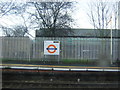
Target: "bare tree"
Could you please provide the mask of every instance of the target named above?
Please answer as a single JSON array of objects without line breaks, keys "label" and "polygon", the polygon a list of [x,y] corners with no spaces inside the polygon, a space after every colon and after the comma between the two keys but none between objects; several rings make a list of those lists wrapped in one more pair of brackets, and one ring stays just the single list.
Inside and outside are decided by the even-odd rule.
[{"label": "bare tree", "polygon": [[28,31],[26,27],[21,25],[17,25],[19,26],[15,26],[13,30],[13,36],[20,37],[18,36],[23,36],[21,37],[25,36],[25,35],[27,32]]},{"label": "bare tree", "polygon": [[[114,4],[106,1],[106,2],[102,0],[98,0],[100,1],[92,2],[88,4],[89,10],[88,9],[89,13],[88,11],[87,14],[89,17],[90,22],[94,27],[94,29],[98,30],[97,36],[104,37],[108,36],[108,35],[111,33],[106,30],[107,29],[108,29],[110,25],[110,23],[109,23],[113,17],[114,17],[114,26],[116,29],[117,23],[117,14],[116,16],[117,12],[117,6]],[[114,13],[114,16],[112,14]],[[113,8],[114,6],[114,10]]]},{"label": "bare tree", "polygon": [[3,31],[5,36],[13,36],[18,37],[16,36],[20,37],[19,36],[25,37],[23,36],[30,35],[28,36],[33,37],[29,32],[29,31],[31,24],[27,25],[26,23],[29,23],[27,20],[31,17],[25,18],[21,13],[20,17],[23,21],[24,22],[18,25],[13,26],[10,28],[6,26],[7,27],[3,26],[2,25],[2,29]]},{"label": "bare tree", "polygon": [[[8,2],[0,0],[0,18],[1,18],[5,15],[11,10],[13,3],[11,0]],[[5,33],[9,36],[10,32],[8,34],[9,28],[3,27],[5,26],[0,25],[1,30],[0,31],[4,32]],[[1,22],[1,21],[0,20],[0,22]],[[3,29],[5,30],[2,30]]]},{"label": "bare tree", "polygon": [[22,36],[22,37],[25,36],[26,32],[27,34],[27,28],[25,26],[21,25],[18,25],[12,28],[4,27],[3,25],[2,29],[3,31],[5,36],[9,36],[7,37],[13,36],[17,37]]},{"label": "bare tree", "polygon": [[3,31],[5,36],[9,36],[7,37],[13,36],[13,32],[11,31],[14,31],[10,28],[3,26],[1,26],[2,31]]},{"label": "bare tree", "polygon": [[[71,10],[72,4],[71,2],[31,2],[34,6],[36,9],[36,10],[35,14],[32,14],[32,16],[34,16],[39,26],[38,30],[41,30],[42,35],[45,36],[53,36],[66,35],[72,33],[72,31],[70,29],[71,25],[70,25],[73,20],[71,16],[70,17],[69,12],[70,8]],[[69,27],[69,31],[68,29]],[[63,29],[65,30],[62,30]]]},{"label": "bare tree", "polygon": [[8,2],[7,2],[0,0],[0,18],[8,13],[12,8],[13,4],[14,4],[12,0],[11,0]]},{"label": "bare tree", "polygon": [[1,30],[2,30],[5,36],[25,36],[27,33],[29,36],[33,36],[32,35],[28,33],[28,28],[29,26],[25,23],[30,23],[27,21],[31,18],[30,14],[29,17],[27,17],[24,15],[26,12],[28,5],[25,3],[18,3],[12,0],[10,1],[1,1],[0,4],[1,5],[0,8],[1,8],[0,11],[0,18],[3,18],[7,16],[11,16],[11,22],[13,17],[14,19],[13,15],[18,17],[19,15],[19,17],[23,22],[19,24],[21,25],[16,25],[11,27],[0,25],[1,26]]},{"label": "bare tree", "polygon": [[114,23],[114,28],[117,29],[117,24],[118,26],[117,22],[118,18],[118,2],[116,2],[113,4],[113,8],[114,20],[113,25]]},{"label": "bare tree", "polygon": [[5,15],[17,14],[17,15],[25,12],[27,6],[26,5],[28,4],[24,3],[17,3],[17,1],[13,0],[5,1],[7,0],[3,1],[5,0],[0,0],[0,18],[4,16]]},{"label": "bare tree", "polygon": [[[29,29],[31,28],[35,29],[40,30],[41,34],[41,35],[46,36],[64,36],[69,34],[73,34],[73,32],[70,28],[71,26],[71,22],[72,24],[73,20],[69,13],[71,8],[72,8],[72,2],[31,2],[23,3],[19,4],[21,3],[15,4],[15,3],[11,1],[11,2],[2,2],[0,3],[2,6],[1,5],[1,10],[0,12],[1,16],[6,15],[13,15],[13,14],[17,16],[20,16],[22,18],[23,22],[23,26],[26,27],[27,31],[26,33],[30,35],[28,32]],[[2,26],[3,32],[7,34],[4,35],[10,36],[14,34],[9,35],[8,33],[8,28],[9,30],[8,26],[6,30],[6,27]],[[28,9],[30,8],[34,8],[33,11]],[[6,3],[10,3],[9,4],[8,6],[4,6],[7,4]],[[10,33],[15,30],[13,27],[14,30],[11,30]],[[29,17],[25,16],[28,15]],[[6,31],[7,29],[7,32],[4,31]],[[35,13],[34,11],[35,9]],[[29,22],[29,26],[28,24]],[[18,33],[18,30],[17,31]]]}]

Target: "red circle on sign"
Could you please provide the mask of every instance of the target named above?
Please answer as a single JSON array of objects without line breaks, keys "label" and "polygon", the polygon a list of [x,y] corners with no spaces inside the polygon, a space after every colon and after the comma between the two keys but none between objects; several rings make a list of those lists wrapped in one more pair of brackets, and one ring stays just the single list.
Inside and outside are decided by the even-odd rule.
[{"label": "red circle on sign", "polygon": [[[57,50],[51,51],[48,49],[48,52],[51,53],[55,53],[56,51]],[[54,45],[49,45],[48,48],[52,47],[56,48],[56,46]]]}]

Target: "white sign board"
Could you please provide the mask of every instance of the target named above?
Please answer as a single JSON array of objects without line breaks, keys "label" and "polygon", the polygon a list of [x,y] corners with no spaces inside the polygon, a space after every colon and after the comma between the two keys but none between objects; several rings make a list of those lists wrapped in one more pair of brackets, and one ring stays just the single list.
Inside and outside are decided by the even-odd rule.
[{"label": "white sign board", "polygon": [[60,41],[54,40],[56,41],[44,41],[44,55],[59,55],[60,53]]}]

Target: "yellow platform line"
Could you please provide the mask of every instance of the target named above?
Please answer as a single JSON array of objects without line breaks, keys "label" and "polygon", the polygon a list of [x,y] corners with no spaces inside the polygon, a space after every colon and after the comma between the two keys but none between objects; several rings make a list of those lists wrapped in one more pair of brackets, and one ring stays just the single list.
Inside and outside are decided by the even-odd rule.
[{"label": "yellow platform line", "polygon": [[67,66],[53,65],[39,65],[25,64],[0,64],[0,66],[23,66],[36,67],[52,67],[56,68],[54,67],[61,68],[91,68],[102,69],[106,69],[104,68],[109,69],[120,69],[120,67],[92,67],[88,66],[90,67],[84,66]]}]

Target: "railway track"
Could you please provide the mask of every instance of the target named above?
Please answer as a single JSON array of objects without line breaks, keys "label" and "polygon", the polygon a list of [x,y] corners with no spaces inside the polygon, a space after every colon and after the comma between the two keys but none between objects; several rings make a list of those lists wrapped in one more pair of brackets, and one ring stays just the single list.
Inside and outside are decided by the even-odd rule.
[{"label": "railway track", "polygon": [[14,65],[5,65],[1,66],[2,76],[2,83],[3,89],[21,89],[30,90],[34,90],[42,88],[105,88],[107,89],[112,88],[116,88],[116,89],[120,88],[120,86],[119,81],[120,81],[119,77],[119,73],[120,71],[118,67],[78,67],[72,66],[74,67],[64,66],[53,66],[49,65],[49,66],[44,65],[40,66],[32,65],[16,65],[12,64]]},{"label": "railway track", "polygon": [[3,70],[3,78],[2,83],[3,89],[21,89],[30,90],[30,89],[34,90],[42,88],[107,88],[105,89],[112,88],[116,88],[116,89],[120,88],[120,84],[119,83],[117,74],[114,72],[110,73],[110,72],[78,72],[47,72],[48,71],[42,72],[33,72],[13,71],[9,71],[5,70],[4,72]]},{"label": "railway track", "polygon": [[9,88],[12,89],[28,89],[43,88],[119,88],[119,84],[116,82],[111,83],[105,82],[104,83],[100,82],[99,83],[97,82],[98,83],[94,82],[78,82],[74,83],[66,82],[57,82],[53,81],[47,82],[33,81],[3,81],[3,89],[6,89],[4,88],[9,89]]}]

